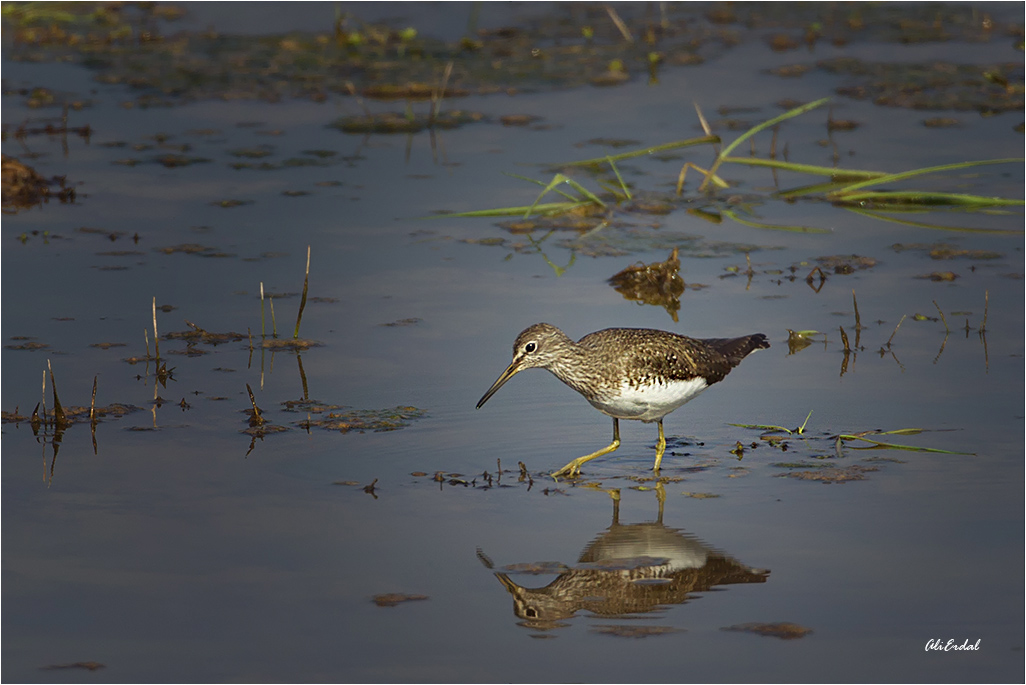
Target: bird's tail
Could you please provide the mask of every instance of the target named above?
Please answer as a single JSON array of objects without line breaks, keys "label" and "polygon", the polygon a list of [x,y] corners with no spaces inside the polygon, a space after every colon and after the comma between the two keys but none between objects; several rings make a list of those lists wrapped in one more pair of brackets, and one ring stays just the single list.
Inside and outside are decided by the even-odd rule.
[{"label": "bird's tail", "polygon": [[770,344],[765,335],[760,333],[736,338],[724,339],[707,339],[702,341],[715,349],[727,359],[732,367],[737,366],[743,359],[756,350],[769,348]]}]

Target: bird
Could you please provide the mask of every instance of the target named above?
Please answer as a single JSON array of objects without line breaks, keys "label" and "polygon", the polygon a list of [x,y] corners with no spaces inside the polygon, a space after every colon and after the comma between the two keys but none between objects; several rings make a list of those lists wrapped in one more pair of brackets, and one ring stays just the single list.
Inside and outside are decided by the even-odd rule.
[{"label": "bird", "polygon": [[658,423],[658,439],[653,470],[658,474],[666,444],[663,425],[664,417],[691,400],[711,385],[720,381],[751,352],[771,347],[766,336],[760,333],[733,338],[698,339],[663,330],[639,328],[610,328],[590,333],[575,342],[557,327],[547,323],[537,323],[521,331],[514,344],[512,361],[477,403],[478,410],[513,376],[528,368],[544,368],[583,396],[590,404],[613,420],[613,440],[607,447],[573,460],[550,475],[576,477],[586,462],[614,451],[620,446],[619,419]]},{"label": "bird", "polygon": [[[658,499],[658,518],[654,521],[630,524],[620,523],[620,489],[605,490],[613,500],[612,524],[583,549],[575,565],[552,564],[559,575],[544,587],[532,588],[518,584],[510,577],[511,567],[495,571],[495,576],[512,596],[514,614],[523,621],[518,625],[542,631],[568,626],[565,621],[584,609],[596,617],[608,618],[633,617],[674,604],[682,604],[694,598],[696,593],[707,592],[721,585],[744,583],[766,583],[771,570],[750,567],[681,530],[667,526],[663,521],[663,508],[666,495],[663,484],[657,482],[654,488]],[[494,563],[478,548],[478,557],[486,567],[494,570]]]}]

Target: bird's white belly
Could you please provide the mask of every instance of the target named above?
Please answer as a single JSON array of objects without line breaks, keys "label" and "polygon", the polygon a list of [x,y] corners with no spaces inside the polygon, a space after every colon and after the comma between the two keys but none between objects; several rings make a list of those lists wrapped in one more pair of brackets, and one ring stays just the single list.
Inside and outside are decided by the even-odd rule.
[{"label": "bird's white belly", "polygon": [[693,379],[658,383],[633,387],[627,383],[623,383],[617,395],[599,397],[589,401],[598,410],[614,418],[648,421],[656,421],[688,402],[709,386],[704,378],[698,377]]}]

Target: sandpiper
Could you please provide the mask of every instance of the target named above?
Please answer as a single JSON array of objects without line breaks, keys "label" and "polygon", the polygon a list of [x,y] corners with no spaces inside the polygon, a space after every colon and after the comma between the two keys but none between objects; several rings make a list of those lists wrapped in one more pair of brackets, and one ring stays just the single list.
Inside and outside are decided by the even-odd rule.
[{"label": "sandpiper", "polygon": [[546,323],[537,323],[522,331],[515,341],[512,361],[476,405],[478,409],[504,384],[521,370],[537,367],[547,369],[564,383],[585,397],[592,406],[613,419],[613,440],[607,447],[573,460],[551,475],[574,477],[586,462],[614,451],[620,446],[619,419],[658,423],[658,438],[654,470],[658,473],[665,447],[663,418],[695,397],[710,385],[720,381],[750,353],[770,346],[764,334],[754,334],[736,338],[696,339],[665,331],[652,329],[610,328],[588,334],[575,343],[558,328]]}]

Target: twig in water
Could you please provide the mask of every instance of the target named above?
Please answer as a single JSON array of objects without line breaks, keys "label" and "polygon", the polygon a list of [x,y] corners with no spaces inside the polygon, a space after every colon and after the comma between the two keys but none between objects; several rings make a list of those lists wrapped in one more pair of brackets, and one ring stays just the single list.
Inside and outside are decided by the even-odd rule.
[{"label": "twig in water", "polygon": [[152,301],[153,323],[154,335],[155,353],[155,357],[158,361],[160,359],[159,350],[159,341],[157,325],[156,312],[155,298],[154,296]]},{"label": "twig in water", "polygon": [[635,41],[629,29],[613,7],[607,3],[604,7],[613,22],[626,41],[633,44]]},{"label": "twig in water", "polygon": [[95,425],[95,402],[97,387],[97,376],[94,375],[94,381],[93,385],[91,401],[90,410],[90,423]]},{"label": "twig in water", "polygon": [[985,290],[985,311],[983,321],[979,329],[979,332],[982,336],[986,331],[986,326],[989,308],[989,290]]},{"label": "twig in water", "polygon": [[42,399],[41,403],[42,409],[42,416],[44,431],[47,423],[46,404],[46,370],[43,370],[42,391]]},{"label": "twig in water", "polygon": [[246,385],[253,412],[250,422],[250,426],[258,426],[262,425],[267,421],[262,416],[260,410],[255,401],[255,397],[249,384],[247,383]]},{"label": "twig in water", "polygon": [[440,111],[441,105],[444,98],[446,88],[453,69],[454,64],[451,60],[447,63],[439,89],[436,93],[432,93],[432,106],[430,120],[433,123]]},{"label": "twig in water", "polygon": [[97,386],[97,376],[94,375],[94,380],[90,410],[90,424],[92,443],[94,450],[94,455],[98,453],[98,450],[96,438],[96,428],[95,401]]},{"label": "twig in water", "polygon": [[263,282],[260,282],[260,290],[261,312],[261,335],[262,339],[266,338],[265,321],[264,296],[264,291]]},{"label": "twig in water", "polygon": [[294,339],[298,339],[301,319],[307,300],[311,249],[308,244],[306,268],[306,272],[302,294],[294,335]]},{"label": "twig in water", "polygon": [[849,344],[849,340],[847,335],[843,328],[843,326],[839,326],[840,333],[844,347],[845,354],[851,353],[851,348]]},{"label": "twig in water", "polygon": [[59,399],[56,388],[55,379],[50,361],[48,358],[47,363],[49,371],[54,403],[54,425],[56,430],[63,428],[68,422],[64,411]]},{"label": "twig in water", "polygon": [[901,324],[905,319],[907,315],[903,315],[899,321],[887,342],[886,347],[890,348],[893,338]]},{"label": "twig in water", "polygon": [[937,309],[940,315],[942,321],[945,327],[946,333],[950,333],[950,330],[946,321],[945,315],[939,306],[936,302],[936,300],[933,300],[933,303]]}]

